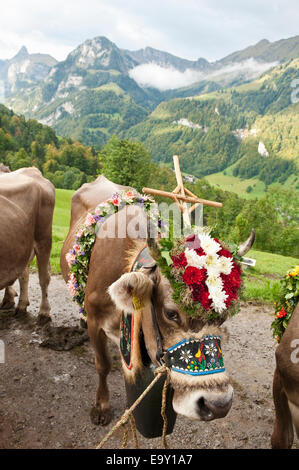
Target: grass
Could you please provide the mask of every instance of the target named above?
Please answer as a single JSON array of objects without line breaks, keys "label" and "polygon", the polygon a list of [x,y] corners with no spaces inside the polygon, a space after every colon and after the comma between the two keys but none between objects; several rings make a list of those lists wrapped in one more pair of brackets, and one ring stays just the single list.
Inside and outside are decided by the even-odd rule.
[{"label": "grass", "polygon": [[262,252],[254,250],[250,250],[248,254],[249,257],[256,259],[256,267],[248,267],[244,270],[245,274],[244,285],[245,283],[244,300],[252,300],[270,303],[274,303],[275,302],[280,291],[280,279],[285,275],[287,271],[299,264],[298,258],[288,257],[272,253]]},{"label": "grass", "polygon": [[[265,184],[257,178],[246,179],[242,179],[238,177],[233,176],[233,171],[238,162],[236,162],[228,167],[223,171],[205,176],[205,178],[212,186],[216,186],[223,190],[237,193],[240,196],[246,199],[253,199],[263,197],[265,194]],[[246,190],[248,186],[252,186],[252,191],[248,193]]]},{"label": "grass", "polygon": [[[52,248],[50,261],[52,274],[60,273],[60,252],[64,241],[68,232],[70,220],[71,197],[74,191],[61,189],[56,189],[56,199],[53,219],[52,240]],[[36,269],[36,259],[34,259],[31,265],[32,269]]]},{"label": "grass", "polygon": [[[264,183],[257,179],[243,179],[230,175],[226,169],[226,175],[222,172],[216,173],[204,177],[212,186],[215,186],[227,191],[233,192],[246,199],[252,199],[261,197],[265,195],[265,187]],[[246,190],[250,185],[252,188],[252,190],[249,194]]]},{"label": "grass", "polygon": [[60,252],[64,241],[68,232],[70,220],[71,197],[74,191],[60,189],[56,189],[56,200],[54,213],[53,220],[53,240],[51,258],[51,268],[53,273],[60,273]]}]

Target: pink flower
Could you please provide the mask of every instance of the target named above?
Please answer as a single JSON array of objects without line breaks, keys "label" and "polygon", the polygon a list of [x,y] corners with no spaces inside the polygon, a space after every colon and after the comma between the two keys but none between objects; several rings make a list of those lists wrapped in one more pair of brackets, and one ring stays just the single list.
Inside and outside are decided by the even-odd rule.
[{"label": "pink flower", "polygon": [[97,207],[95,210],[95,214],[101,216],[103,209],[102,207]]},{"label": "pink flower", "polygon": [[73,262],[76,258],[76,256],[72,253],[68,252],[66,255],[66,260],[68,264],[69,267],[71,267],[73,263]]},{"label": "pink flower", "polygon": [[73,247],[73,249],[77,252],[81,251],[80,250],[80,246],[77,244],[76,243]]},{"label": "pink flower", "polygon": [[118,207],[120,204],[120,200],[118,196],[116,196],[112,198],[111,201],[111,202],[113,205]]},{"label": "pink flower", "polygon": [[67,287],[72,296],[76,296],[77,294],[77,290],[74,286],[71,280],[69,280],[67,284]]},{"label": "pink flower", "polygon": [[90,213],[88,213],[85,220],[85,224],[86,226],[90,226],[94,224],[96,222],[92,214]]},{"label": "pink flower", "polygon": [[135,196],[134,192],[132,191],[128,191],[123,195],[123,199],[128,202],[132,202]]},{"label": "pink flower", "polygon": [[76,277],[74,273],[71,273],[70,275],[70,279],[73,284],[76,284],[77,282],[77,281]]},{"label": "pink flower", "polygon": [[77,232],[76,236],[77,238],[81,238],[81,237],[83,234],[83,229],[81,229]]}]

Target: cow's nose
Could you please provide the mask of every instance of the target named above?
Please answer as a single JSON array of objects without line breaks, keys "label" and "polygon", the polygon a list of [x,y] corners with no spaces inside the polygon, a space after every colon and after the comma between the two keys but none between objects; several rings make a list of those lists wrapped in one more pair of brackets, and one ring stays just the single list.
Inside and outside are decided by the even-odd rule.
[{"label": "cow's nose", "polygon": [[232,404],[232,396],[224,400],[219,400],[209,401],[206,397],[202,397],[198,399],[197,404],[198,413],[202,421],[209,421],[214,419],[221,418],[225,417],[230,409]]}]

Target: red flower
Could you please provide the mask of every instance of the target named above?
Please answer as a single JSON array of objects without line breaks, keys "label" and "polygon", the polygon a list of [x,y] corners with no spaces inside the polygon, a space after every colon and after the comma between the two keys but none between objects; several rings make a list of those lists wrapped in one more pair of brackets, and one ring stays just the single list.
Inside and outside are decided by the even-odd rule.
[{"label": "red flower", "polygon": [[211,307],[211,299],[209,299],[209,293],[207,287],[203,282],[201,285],[195,285],[191,286],[193,296],[193,300],[201,303],[202,306],[205,310],[209,310]]},{"label": "red flower", "polygon": [[224,282],[228,283],[237,288],[239,288],[241,284],[241,270],[239,266],[234,262],[233,263],[233,267],[229,275],[224,275],[222,279],[224,280]]},{"label": "red flower", "polygon": [[184,253],[179,254],[181,255],[176,256],[172,256],[173,265],[177,268],[185,267],[187,265],[187,261]]},{"label": "red flower", "polygon": [[189,286],[195,284],[199,284],[199,285],[204,281],[206,276],[205,274],[205,270],[196,268],[197,267],[188,266],[185,271],[182,277],[183,281]]},{"label": "red flower", "polygon": [[200,256],[204,256],[206,254],[202,247],[198,248],[195,249],[195,250],[198,255]]},{"label": "red flower", "polygon": [[282,307],[281,309],[276,316],[276,318],[283,318],[289,313]]},{"label": "red flower", "polygon": [[219,250],[217,254],[220,256],[225,256],[223,257],[231,258],[233,257],[231,253],[227,250],[223,248],[220,249],[222,250]]},{"label": "red flower", "polygon": [[225,294],[226,292],[227,297],[225,301],[225,302],[227,309],[233,300],[237,300],[238,296],[237,293],[239,288],[241,284],[241,270],[239,266],[235,263],[233,263],[233,267],[231,271],[228,275],[221,274],[221,278],[223,282],[223,287]]}]

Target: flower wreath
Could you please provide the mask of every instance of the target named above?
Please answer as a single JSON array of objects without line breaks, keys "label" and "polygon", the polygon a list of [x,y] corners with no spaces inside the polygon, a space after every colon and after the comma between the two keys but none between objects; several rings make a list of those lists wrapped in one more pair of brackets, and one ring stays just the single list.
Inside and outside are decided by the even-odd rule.
[{"label": "flower wreath", "polygon": [[[109,216],[120,210],[125,206],[135,204],[149,211],[154,200],[150,197],[146,195],[140,195],[137,191],[129,190],[116,193],[109,199],[97,206],[94,211],[88,212],[84,224],[75,235],[76,242],[66,255],[66,260],[70,269],[70,274],[67,286],[72,296],[73,301],[77,302],[80,308],[79,310],[82,318],[86,318],[86,312],[84,306],[85,291],[89,270],[89,261],[99,228]],[[155,213],[151,213],[151,217],[155,217]]]},{"label": "flower wreath", "polygon": [[275,318],[271,325],[271,329],[273,330],[273,336],[278,343],[281,341],[282,336],[288,325],[292,317],[292,315],[299,300],[299,264],[293,270],[289,270],[285,276],[281,281],[281,290],[280,294],[279,299],[275,304]]},{"label": "flower wreath", "polygon": [[198,229],[196,234],[191,234],[185,239],[172,240],[161,239],[160,243],[162,247],[160,266],[162,271],[169,280],[173,288],[173,299],[189,316],[200,318],[204,321],[223,322],[228,316],[236,313],[239,309],[239,296],[242,285],[242,273],[240,265],[241,258],[237,253],[237,248],[229,246],[210,236],[210,229],[206,227]]}]

